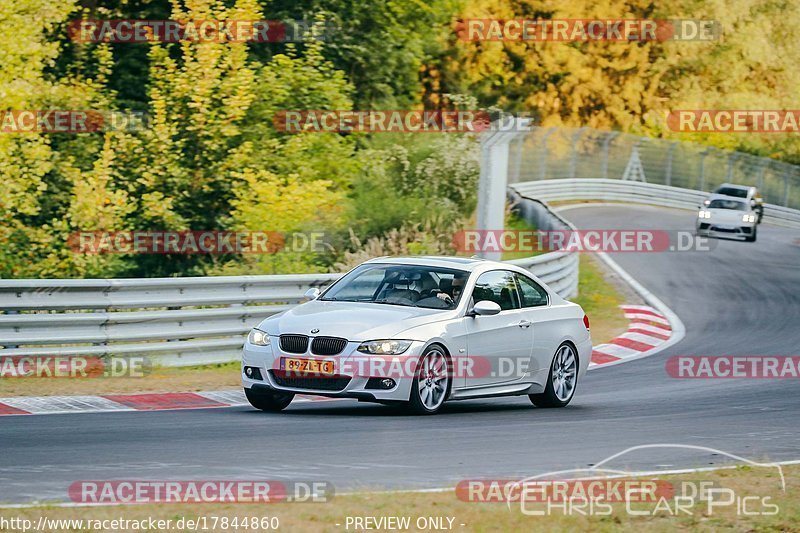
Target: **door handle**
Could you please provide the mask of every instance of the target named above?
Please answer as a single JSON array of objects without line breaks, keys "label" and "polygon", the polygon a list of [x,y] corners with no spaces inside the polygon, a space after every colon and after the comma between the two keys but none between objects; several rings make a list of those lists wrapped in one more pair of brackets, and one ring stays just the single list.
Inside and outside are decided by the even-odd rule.
[{"label": "door handle", "polygon": [[526,328],[530,327],[532,323],[529,321],[525,320],[521,320],[518,324],[518,326],[522,328]]}]

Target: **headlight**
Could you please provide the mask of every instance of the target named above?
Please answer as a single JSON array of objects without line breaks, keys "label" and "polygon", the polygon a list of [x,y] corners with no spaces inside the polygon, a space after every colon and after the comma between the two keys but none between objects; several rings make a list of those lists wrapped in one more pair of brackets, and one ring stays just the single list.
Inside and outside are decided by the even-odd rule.
[{"label": "headlight", "polygon": [[358,348],[358,352],[379,355],[395,355],[403,353],[409,348],[413,341],[405,340],[377,340],[362,343]]},{"label": "headlight", "polygon": [[756,216],[753,214],[744,214],[742,218],[743,223],[744,222],[753,223],[756,221]]},{"label": "headlight", "polygon": [[709,211],[708,211],[703,210],[699,211],[698,217],[702,219],[707,219],[711,218],[711,212]]},{"label": "headlight", "polygon": [[259,346],[267,346],[271,344],[268,334],[260,330],[256,329],[252,329],[248,336],[248,342],[254,345]]}]

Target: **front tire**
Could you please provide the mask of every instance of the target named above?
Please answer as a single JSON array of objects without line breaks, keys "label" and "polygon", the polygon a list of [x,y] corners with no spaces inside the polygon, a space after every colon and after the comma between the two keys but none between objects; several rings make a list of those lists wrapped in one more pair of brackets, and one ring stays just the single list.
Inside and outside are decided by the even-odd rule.
[{"label": "front tire", "polygon": [[567,343],[563,343],[557,350],[552,361],[544,393],[528,395],[530,400],[535,406],[544,408],[563,407],[569,404],[575,392],[577,386],[578,364],[578,358],[575,348]]},{"label": "front tire", "polygon": [[443,348],[437,345],[432,345],[425,350],[419,360],[411,388],[409,400],[405,406],[407,411],[412,414],[423,415],[431,415],[439,411],[450,393],[451,383],[451,369],[450,362]]},{"label": "front tire", "polygon": [[757,236],[757,226],[754,226],[753,229],[752,235],[746,237],[745,240],[747,242],[756,242]]},{"label": "front tire", "polygon": [[283,410],[290,404],[294,397],[294,393],[273,392],[275,393],[265,392],[258,392],[245,388],[244,390],[247,400],[254,408],[268,412],[278,412]]}]

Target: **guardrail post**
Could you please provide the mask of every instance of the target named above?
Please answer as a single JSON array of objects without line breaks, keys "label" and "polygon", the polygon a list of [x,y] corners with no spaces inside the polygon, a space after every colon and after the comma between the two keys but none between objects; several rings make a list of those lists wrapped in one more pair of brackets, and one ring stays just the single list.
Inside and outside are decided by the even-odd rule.
[{"label": "guardrail post", "polygon": [[[8,344],[6,345],[2,345],[1,344],[0,349],[14,349],[19,347],[18,345],[14,344]],[[14,315],[19,314],[19,310],[14,310],[8,309],[10,310],[4,310],[3,309],[2,314]]]}]

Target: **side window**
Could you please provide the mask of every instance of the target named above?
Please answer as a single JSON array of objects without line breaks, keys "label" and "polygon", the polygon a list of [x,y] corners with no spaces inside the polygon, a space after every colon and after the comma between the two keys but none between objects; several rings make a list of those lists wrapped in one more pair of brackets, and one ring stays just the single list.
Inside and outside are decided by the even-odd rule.
[{"label": "side window", "polygon": [[481,275],[476,282],[472,297],[475,303],[484,300],[492,301],[498,304],[502,310],[519,309],[519,301],[518,294],[514,278],[512,273],[507,271],[491,271]]},{"label": "side window", "polygon": [[546,291],[534,281],[522,275],[516,274],[516,278],[519,283],[521,293],[522,305],[524,307],[531,307],[547,305],[548,299]]}]

